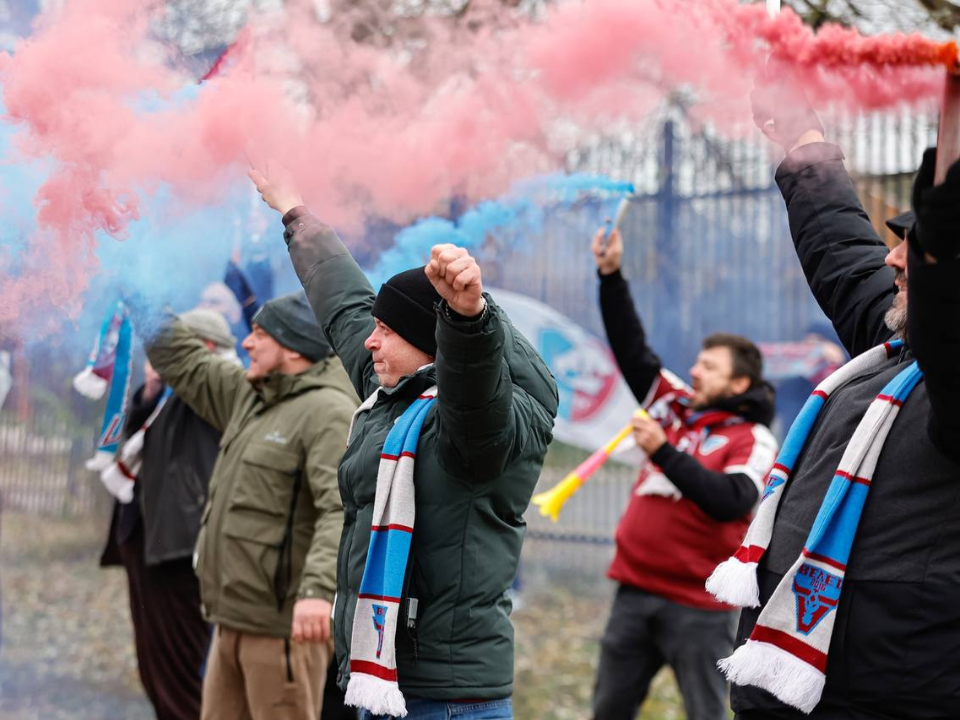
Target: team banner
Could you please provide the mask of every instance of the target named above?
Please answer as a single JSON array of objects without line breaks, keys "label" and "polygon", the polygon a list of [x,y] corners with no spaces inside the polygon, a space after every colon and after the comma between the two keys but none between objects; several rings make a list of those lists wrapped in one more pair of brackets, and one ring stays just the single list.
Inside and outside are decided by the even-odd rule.
[{"label": "team banner", "polygon": [[544,359],[557,380],[560,402],[554,432],[558,441],[591,451],[605,445],[630,419],[638,404],[619,372],[614,357],[606,344],[554,309],[525,295],[497,289],[487,289],[519,330],[534,346]]}]

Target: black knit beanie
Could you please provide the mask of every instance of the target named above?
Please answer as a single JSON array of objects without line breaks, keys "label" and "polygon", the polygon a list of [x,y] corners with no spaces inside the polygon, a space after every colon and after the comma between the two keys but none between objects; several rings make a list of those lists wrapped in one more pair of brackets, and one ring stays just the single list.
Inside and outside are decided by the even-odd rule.
[{"label": "black knit beanie", "polygon": [[299,353],[310,360],[318,361],[327,357],[332,351],[321,328],[318,324],[303,291],[270,300],[259,309],[252,319],[252,323],[259,326],[281,345],[288,349]]},{"label": "black knit beanie", "polygon": [[437,351],[435,334],[436,330],[436,315],[435,304],[440,302],[441,298],[426,275],[424,267],[419,267],[396,274],[383,284],[372,308],[372,314],[413,346],[433,357]]}]

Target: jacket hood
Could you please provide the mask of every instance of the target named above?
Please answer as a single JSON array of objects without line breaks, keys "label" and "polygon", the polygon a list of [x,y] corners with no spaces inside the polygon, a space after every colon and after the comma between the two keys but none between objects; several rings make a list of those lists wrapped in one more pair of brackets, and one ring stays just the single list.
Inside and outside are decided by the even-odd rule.
[{"label": "jacket hood", "polygon": [[725,411],[742,417],[745,421],[759,424],[769,427],[773,420],[775,413],[775,389],[765,380],[742,394],[722,399],[712,405],[710,409]]}]

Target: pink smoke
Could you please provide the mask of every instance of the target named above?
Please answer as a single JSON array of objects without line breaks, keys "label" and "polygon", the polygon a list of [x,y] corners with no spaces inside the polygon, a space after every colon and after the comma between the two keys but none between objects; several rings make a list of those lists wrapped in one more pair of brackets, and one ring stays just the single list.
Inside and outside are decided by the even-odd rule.
[{"label": "pink smoke", "polygon": [[[557,168],[562,152],[553,136],[559,118],[570,119],[585,131],[603,131],[614,120],[637,122],[646,117],[666,93],[680,86],[693,90],[700,102],[698,116],[724,122],[748,118],[752,81],[771,55],[795,74],[815,103],[839,99],[858,108],[880,108],[935,99],[942,88],[942,66],[956,61],[956,46],[935,44],[919,36],[862,37],[854,31],[828,28],[815,35],[790,10],[770,19],[761,4],[742,5],[733,0],[597,0],[584,4],[560,4],[540,23],[518,23],[504,30],[473,33],[442,19],[426,24],[429,47],[411,60],[336,38],[301,6],[291,8],[283,21],[256,19],[191,99],[176,98],[177,89],[196,82],[171,70],[163,49],[147,39],[149,18],[125,0],[68,0],[63,9],[43,16],[33,36],[19,43],[12,56],[0,56],[0,81],[9,119],[22,128],[16,150],[21,158],[52,161],[53,172],[36,197],[38,229],[22,257],[0,251],[0,324],[23,318],[29,310],[57,307],[75,318],[84,292],[98,270],[94,256],[97,230],[121,239],[130,222],[140,219],[143,196],[166,186],[185,207],[217,202],[243,178],[246,164],[282,163],[299,178],[309,205],[334,225],[356,229],[371,214],[403,220],[431,212],[453,192],[475,199],[499,193],[516,178]],[[286,95],[281,79],[299,66],[302,91],[312,99],[307,113]],[[161,109],[142,109],[160,98]]]}]

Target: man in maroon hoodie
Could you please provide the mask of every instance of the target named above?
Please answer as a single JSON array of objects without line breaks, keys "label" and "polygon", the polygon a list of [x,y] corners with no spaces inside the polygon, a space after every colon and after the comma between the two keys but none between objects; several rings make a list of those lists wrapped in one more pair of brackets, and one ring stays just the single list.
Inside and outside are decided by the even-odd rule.
[{"label": "man in maroon hoodie", "polygon": [[634,418],[635,441],[647,456],[616,532],[616,554],[607,574],[619,584],[603,640],[595,687],[593,713],[596,720],[634,720],[655,674],[666,663],[674,669],[689,720],[724,720],[727,716],[727,686],[715,663],[732,651],[736,613],[707,594],[704,584],[711,571],[740,545],[778,447],[768,428],[774,413],[773,389],[762,379],[762,358],[755,344],[740,336],[720,333],[705,337],[695,365],[690,370],[692,388],[668,371],[648,345],[625,280],[620,272],[623,244],[616,230],[607,241],[601,228],[592,245],[600,276],[600,304],[608,339],[623,376],[650,418]]}]

